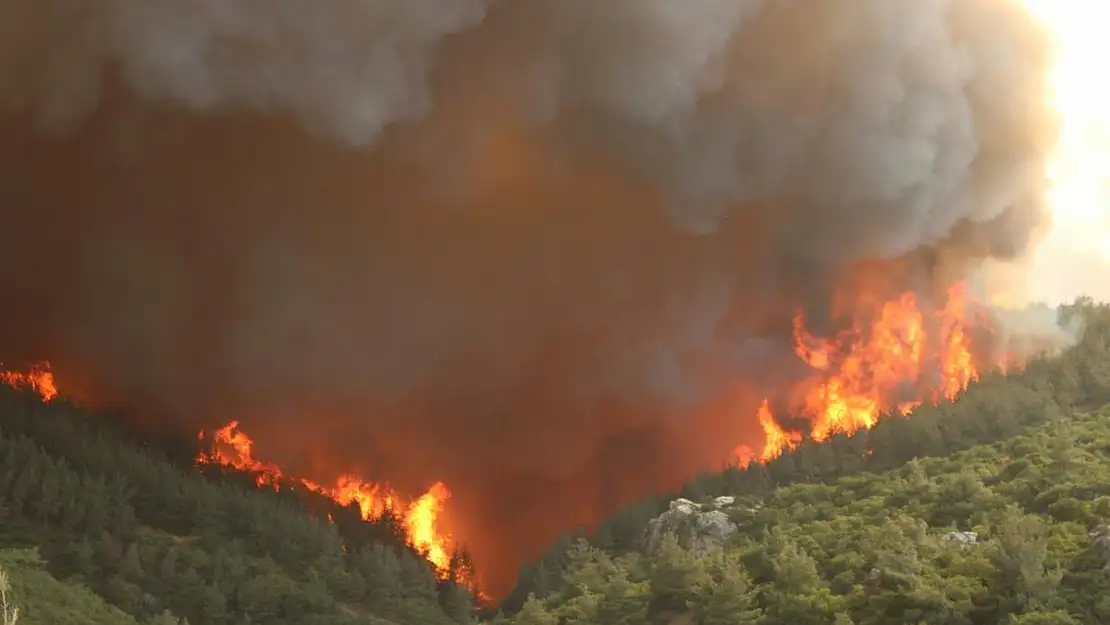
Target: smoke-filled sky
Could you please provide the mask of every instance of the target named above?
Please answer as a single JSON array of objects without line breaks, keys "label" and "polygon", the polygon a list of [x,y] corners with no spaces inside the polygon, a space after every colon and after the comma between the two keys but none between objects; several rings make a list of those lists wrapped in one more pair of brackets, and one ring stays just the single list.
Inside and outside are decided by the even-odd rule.
[{"label": "smoke-filled sky", "polygon": [[1031,298],[1052,301],[1069,301],[1082,294],[1110,300],[1110,130],[1110,90],[1103,81],[1093,80],[1099,73],[1101,60],[1110,55],[1110,42],[1105,35],[1110,25],[1110,5],[1079,0],[1024,0],[1038,20],[1049,28],[1053,36],[1054,58],[1050,80],[1051,104],[1061,115],[1061,133],[1047,167],[1050,184],[1049,201],[1052,207],[1053,228],[1033,253],[1011,267],[992,267],[986,273],[985,285],[1000,302],[1017,303]]},{"label": "smoke-filled sky", "polygon": [[759,438],[754,405],[796,373],[789,341],[790,315],[804,306],[813,320],[858,262],[886,267],[883,290],[931,293],[993,258],[1021,258],[1049,225],[1043,171],[1058,128],[1046,94],[1048,40],[1015,0],[528,0],[105,0],[92,4],[55,0],[0,0],[0,301],[5,302],[0,361],[51,358],[65,387],[199,427],[238,418],[271,456],[314,473],[353,469],[413,490],[444,477],[456,495],[456,523],[497,588],[510,583],[517,564],[566,528],[724,460],[737,443]]}]

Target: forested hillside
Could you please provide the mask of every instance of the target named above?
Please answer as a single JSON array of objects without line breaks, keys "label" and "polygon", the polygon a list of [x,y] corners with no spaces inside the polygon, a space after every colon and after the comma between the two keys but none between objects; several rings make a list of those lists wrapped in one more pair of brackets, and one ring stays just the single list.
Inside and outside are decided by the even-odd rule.
[{"label": "forested hillside", "polygon": [[[768,464],[729,468],[694,479],[681,493],[654,497],[619,512],[590,532],[569,534],[536,563],[526,567],[498,622],[521,625],[666,623],[672,625],[745,623],[780,624],[1026,623],[1110,623],[1106,568],[1110,553],[1110,461],[1110,350],[1110,309],[1083,301],[1064,312],[1087,317],[1083,342],[1058,357],[1036,360],[1019,372],[987,375],[954,403],[922,407],[908,417],[888,417],[872,430],[802,445]],[[0,389],[0,501],[3,505],[0,564],[10,575],[22,625],[57,623],[328,624],[428,625],[471,622],[477,618],[471,593],[435,572],[404,540],[395,518],[365,523],[356,511],[301,490],[258,490],[250,476],[196,469],[189,454],[137,438],[113,419],[5,387]],[[739,528],[722,551],[694,554],[669,537],[650,554],[642,548],[647,525],[678,495],[701,503],[722,495],[733,496],[738,506],[729,513]],[[973,542],[950,540],[956,530],[977,533]],[[462,553],[454,568],[468,566]]]},{"label": "forested hillside", "polygon": [[[1110,316],[1106,307],[1082,302],[1069,312],[1089,319],[1083,342],[1060,357],[1035,361],[1020,373],[989,375],[956,402],[920,408],[907,418],[888,418],[868,432],[835,437],[826,444],[807,443],[767,464],[732,469],[695,479],[682,493],[649,500],[615,515],[587,538],[568,536],[525,572],[509,608],[524,607],[501,621],[518,625],[669,623],[673,624],[856,625],[1037,623],[1043,625],[1110,623],[1110,452]],[[641,549],[648,524],[678,495],[703,503],[719,495],[733,495],[738,505],[728,513],[739,529],[720,551],[696,554],[669,538],[651,554]]]},{"label": "forested hillside", "polygon": [[[437,577],[427,560],[407,546],[396,519],[388,516],[374,523],[363,522],[356,508],[338,508],[332,501],[291,489],[280,492],[256,488],[250,476],[197,471],[186,456],[178,463],[130,436],[109,419],[82,412],[62,402],[42,403],[36,395],[0,386],[0,548],[36,550],[7,553],[0,558],[21,556],[25,566],[10,567],[22,625],[71,623],[120,624],[119,611],[146,623],[241,624],[446,624],[472,621],[475,612],[469,591]],[[119,610],[96,609],[70,621],[58,618],[57,600],[35,585],[35,581],[84,585]],[[45,569],[27,565],[27,558],[43,560]]]},{"label": "forested hillside", "polygon": [[741,528],[723,551],[699,557],[668,538],[651,557],[633,553],[616,556],[581,542],[571,552],[563,586],[542,601],[530,600],[511,622],[520,625],[551,623],[639,624],[684,615],[697,623],[868,624],[939,623],[1104,623],[1110,620],[1110,594],[1105,592],[1110,554],[1110,408],[1054,421],[1004,443],[977,447],[945,457],[915,460],[894,471],[843,478],[830,484],[796,484],[750,500],[734,518]]},{"label": "forested hillside", "polygon": [[[30,624],[75,625],[89,623],[109,623],[121,625],[136,625],[137,621],[131,616],[111,605],[77,580],[62,582],[54,578],[45,568],[35,549],[0,551],[0,621],[3,625]],[[172,614],[166,613],[161,618],[148,621],[154,624],[171,625],[179,621]]]}]

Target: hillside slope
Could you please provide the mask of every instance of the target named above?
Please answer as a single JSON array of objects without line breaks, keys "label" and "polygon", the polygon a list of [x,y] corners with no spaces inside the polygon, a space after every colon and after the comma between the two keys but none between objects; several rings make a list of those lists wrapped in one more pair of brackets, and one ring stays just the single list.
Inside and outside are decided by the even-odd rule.
[{"label": "hillside slope", "polygon": [[[357,509],[339,507],[332,501],[290,488],[279,492],[257,488],[250,476],[199,471],[133,439],[112,420],[82,412],[63,402],[42,403],[36,395],[0,386],[0,503],[3,507],[0,548],[36,547],[53,578],[80,582],[120,610],[142,622],[159,622],[166,610],[196,625],[283,624],[447,625],[475,619],[470,592],[439,577],[426,560],[404,543],[404,534],[394,517],[364,523]],[[47,593],[33,580],[25,592]],[[96,620],[72,621],[95,624]]]},{"label": "hillside slope", "polygon": [[1110,622],[1110,596],[1105,590],[1110,574],[1110,408],[1058,418],[1020,437],[943,457],[913,460],[894,471],[843,478],[832,483],[785,486],[733,509],[729,516],[740,528],[722,550],[699,555],[681,547],[673,534],[649,557],[634,552],[616,557],[582,541],[572,550],[561,588],[543,600],[529,599],[520,613],[502,622],[524,625],[567,623],[635,624],[656,622],[727,623],[864,625],[1017,623],[1047,625]]},{"label": "hillside slope", "polygon": [[[987,375],[953,403],[922,407],[907,418],[887,418],[870,431],[804,444],[767,464],[736,467],[698,477],[679,493],[653,497],[619,511],[579,542],[584,532],[569,534],[524,573],[500,620],[520,625],[682,623],[863,624],[941,623],[978,625],[1019,619],[1027,625],[1110,622],[1110,608],[1091,591],[1103,581],[1100,525],[1110,519],[1110,472],[1106,403],[1110,403],[1110,308],[1085,301],[1068,310],[1087,319],[1085,338],[1061,356],[1037,360],[1018,373]],[[17,593],[27,602],[26,623],[53,609],[50,622],[65,623],[67,606],[92,606],[70,623],[170,623],[186,619],[194,625],[285,624],[446,625],[476,621],[471,593],[435,572],[406,542],[397,518],[363,522],[358,510],[296,488],[258,489],[250,475],[193,467],[194,448],[150,443],[121,427],[118,420],[0,386],[0,549],[8,549]],[[640,553],[646,527],[678,494],[700,502],[728,494],[755,513],[736,516],[740,529],[723,553],[695,555],[669,540],[652,556]],[[980,539],[965,551],[942,538],[955,529],[976,531]],[[39,597],[73,595],[46,606]]]},{"label": "hillside slope", "polygon": [[[555,609],[569,586],[580,582],[570,571],[583,556],[582,543],[610,558],[633,557],[641,550],[650,521],[668,509],[668,504],[679,496],[701,502],[719,495],[735,496],[741,502],[773,501],[781,489],[823,488],[898,470],[916,458],[942,458],[984,445],[1005,441],[1076,414],[1090,413],[1110,401],[1110,307],[1083,298],[1060,312],[1065,316],[1080,315],[1086,322],[1082,340],[1059,356],[1036,359],[1019,372],[989,374],[974,384],[957,401],[919,407],[908,418],[888,417],[870,430],[835,436],[823,444],[807,440],[797,448],[764,465],[754,464],[744,468],[732,467],[697,477],[679,492],[649,498],[617,512],[591,531],[579,530],[562,537],[539,560],[524,567],[516,590],[503,606],[509,614],[517,613],[529,597],[551,598],[553,611],[562,615],[561,622],[577,622]],[[527,613],[544,602],[531,601],[519,623],[548,622],[528,620]],[[999,622],[980,615],[967,623]],[[1088,613],[1084,622],[1101,622]],[[967,524],[971,519],[952,519],[948,521]],[[1009,501],[1019,509],[1026,502]],[[778,510],[789,518],[795,511]],[[776,622],[764,614],[764,623]],[[821,582],[831,591],[827,578]]]},{"label": "hillside slope", "polygon": [[[9,603],[18,608],[18,625],[136,625],[137,620],[109,604],[81,583],[59,581],[46,571],[42,561],[34,550],[0,550],[0,567],[9,577],[11,588],[8,593]],[[152,625],[173,625],[174,619],[151,620]]]}]

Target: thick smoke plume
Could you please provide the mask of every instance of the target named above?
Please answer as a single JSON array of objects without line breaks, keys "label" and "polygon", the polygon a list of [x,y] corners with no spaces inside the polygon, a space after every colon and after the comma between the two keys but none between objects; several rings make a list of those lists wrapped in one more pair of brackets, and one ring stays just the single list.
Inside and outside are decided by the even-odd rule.
[{"label": "thick smoke plume", "polygon": [[1049,60],[1043,35],[1016,0],[527,0],[0,0],[0,202],[1,358],[52,359],[64,389],[194,425],[213,426],[238,417],[270,456],[316,474],[352,469],[412,489],[445,478],[455,493],[453,521],[496,592],[511,583],[516,565],[565,529],[727,459],[736,443],[760,440],[754,416],[758,399],[788,383],[800,365],[790,352],[790,317],[801,306],[812,323],[861,262],[881,269],[883,292],[917,291],[926,301],[989,258],[1021,257],[1048,226],[1042,171],[1057,128],[1043,89]]}]

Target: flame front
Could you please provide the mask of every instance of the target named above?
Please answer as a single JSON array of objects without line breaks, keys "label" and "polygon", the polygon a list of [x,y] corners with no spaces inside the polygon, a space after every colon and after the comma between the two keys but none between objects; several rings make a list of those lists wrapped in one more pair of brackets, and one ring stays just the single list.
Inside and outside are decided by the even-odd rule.
[{"label": "flame front", "polygon": [[[257,485],[277,488],[284,484],[297,483],[314,492],[327,496],[341,505],[356,504],[364,521],[379,518],[389,510],[400,514],[408,541],[432,563],[441,575],[446,576],[450,571],[453,548],[451,537],[441,532],[438,521],[451,494],[445,484],[437,483],[417,499],[409,503],[385,486],[364,481],[352,475],[343,475],[338,478],[334,487],[326,487],[307,479],[286,476],[276,464],[259,461],[254,458],[252,439],[241,430],[236,420],[211,433],[211,451],[199,454],[196,460],[199,464],[216,464],[251,473]],[[0,384],[33,390],[46,403],[59,396],[50,364],[42,361],[26,371],[6,370],[0,362]],[[456,571],[457,581],[477,591],[474,580],[467,578],[469,571]],[[202,431],[198,437],[203,441],[206,434]]]},{"label": "flame front", "polygon": [[[445,578],[450,572],[453,545],[451,537],[440,530],[439,521],[451,492],[443,482],[436,483],[425,493],[413,501],[407,501],[387,486],[365,481],[351,474],[340,475],[333,486],[324,486],[311,480],[287,475],[276,464],[256,460],[254,456],[254,442],[239,426],[239,421],[233,421],[209,435],[212,443],[210,451],[199,454],[196,460],[198,464],[211,464],[229,467],[252,474],[257,485],[278,488],[285,484],[299,484],[309,490],[325,496],[344,506],[356,504],[364,521],[380,518],[388,511],[399,514],[409,543],[435,566],[438,573]],[[467,579],[467,571],[453,571],[464,578],[455,580],[475,590],[475,580]],[[202,440],[206,439],[203,430],[198,436]]]},{"label": "flame front", "polygon": [[[971,347],[970,327],[985,320],[969,317],[969,300],[962,284],[949,289],[941,308],[924,312],[916,295],[909,293],[884,301],[859,295],[834,303],[839,317],[851,319],[845,330],[831,337],[818,337],[807,328],[806,319],[799,313],[792,322],[795,353],[814,373],[789,398],[793,412],[810,420],[810,437],[822,441],[837,433],[849,433],[874,426],[885,413],[907,413],[925,401],[954,400],[979,374]],[[202,440],[209,439],[210,450],[197,456],[196,463],[226,466],[250,473],[258,485],[277,488],[295,483],[344,505],[356,504],[362,518],[368,520],[379,518],[388,511],[399,514],[408,542],[427,557],[444,579],[455,573],[455,580],[478,591],[469,571],[451,571],[454,548],[452,538],[441,530],[439,521],[451,494],[444,483],[437,483],[417,499],[407,500],[386,485],[365,481],[353,475],[342,475],[332,487],[284,473],[278,465],[256,459],[252,440],[234,420],[216,431],[198,434]],[[756,416],[765,436],[761,452],[743,445],[734,451],[742,464],[770,461],[802,442],[803,434],[783,427],[775,418],[770,398],[760,402]],[[59,396],[49,364],[43,362],[26,372],[0,371],[0,383],[33,389],[47,402]]]},{"label": "flame front", "polygon": [[[812,439],[822,441],[837,433],[850,433],[873,427],[883,415],[896,411],[905,415],[924,401],[954,400],[979,374],[972,353],[969,333],[968,304],[964,285],[958,284],[948,290],[944,306],[930,319],[921,311],[916,295],[909,293],[882,303],[872,321],[857,313],[850,328],[830,338],[813,336],[808,330],[801,312],[793,319],[795,351],[799,358],[814,370],[813,380],[801,388],[798,412],[810,420]],[[743,465],[755,459],[767,461],[800,443],[801,433],[785,431],[775,420],[768,401],[764,399],[758,411],[758,418],[765,435],[764,451],[756,455],[746,446],[737,447],[736,456]],[[907,391],[914,397],[905,398]]]},{"label": "flame front", "polygon": [[50,401],[58,397],[58,393],[50,363],[46,362],[41,362],[34,365],[25,372],[5,370],[2,363],[0,363],[0,383],[17,388],[26,388],[34,391],[45,401]]},{"label": "flame front", "polygon": [[363,518],[367,520],[380,517],[388,510],[402,511],[404,524],[408,541],[443,573],[447,572],[452,554],[450,537],[440,533],[437,522],[451,493],[442,482],[437,483],[416,500],[406,505],[393,493],[383,486],[363,481],[351,475],[345,475],[338,478],[336,488],[326,489],[306,480],[301,480],[308,488],[327,495],[342,505],[357,504]]},{"label": "flame front", "polygon": [[[401,516],[408,541],[432,563],[442,576],[449,573],[453,548],[451,537],[440,532],[438,520],[451,493],[443,483],[436,483],[423,495],[411,502],[406,501],[387,486],[365,481],[348,473],[339,477],[334,486],[328,487],[307,479],[285,475],[276,464],[255,460],[253,453],[254,442],[240,427],[238,421],[233,421],[211,433],[212,449],[197,456],[196,463],[220,465],[251,473],[259,486],[279,487],[284,484],[298,484],[314,492],[327,496],[341,505],[356,504],[364,521],[379,518],[390,510]],[[458,580],[472,586],[472,580]],[[206,434],[202,431],[198,437],[203,441]]]}]

